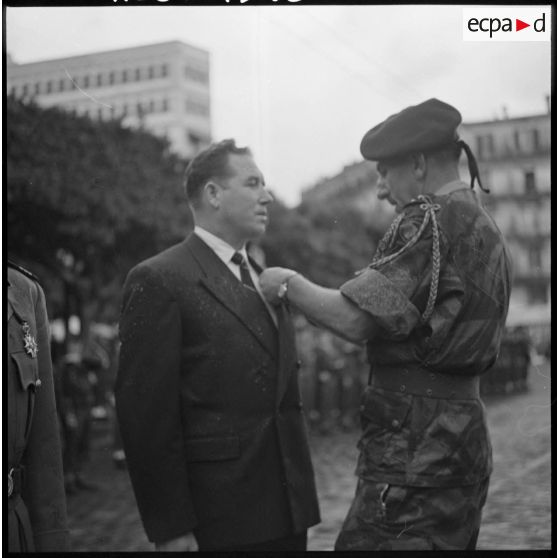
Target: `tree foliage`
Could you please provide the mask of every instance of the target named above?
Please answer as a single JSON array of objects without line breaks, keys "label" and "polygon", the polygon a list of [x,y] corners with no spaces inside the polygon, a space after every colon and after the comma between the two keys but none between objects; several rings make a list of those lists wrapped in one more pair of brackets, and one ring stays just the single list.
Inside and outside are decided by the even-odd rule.
[{"label": "tree foliage", "polygon": [[300,206],[293,210],[289,210],[277,200],[271,208],[269,229],[262,243],[267,259],[267,264],[271,266],[277,265],[294,269],[302,273],[311,280],[325,286],[335,288],[353,276],[354,272],[364,267],[370,262],[379,237],[381,233],[367,223],[361,211],[357,211],[349,204],[345,203],[340,192],[339,198],[319,206]]},{"label": "tree foliage", "polygon": [[[16,259],[38,272],[47,284],[54,284],[56,277],[77,284],[83,300],[93,304],[92,314],[114,318],[118,310],[118,295],[125,275],[132,265],[182,238],[192,222],[181,187],[182,174],[186,163],[170,153],[166,141],[145,132],[123,128],[119,121],[97,122],[85,117],[77,117],[56,108],[46,109],[8,97],[7,104],[7,190],[9,253]],[[58,291],[51,295],[56,313],[60,311],[61,297]]]}]

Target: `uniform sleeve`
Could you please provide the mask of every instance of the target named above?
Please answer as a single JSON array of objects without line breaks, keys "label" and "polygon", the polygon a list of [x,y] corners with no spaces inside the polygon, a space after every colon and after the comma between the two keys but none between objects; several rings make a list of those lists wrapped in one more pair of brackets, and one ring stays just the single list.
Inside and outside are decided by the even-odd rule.
[{"label": "uniform sleeve", "polygon": [[[361,273],[341,286],[340,292],[373,317],[382,330],[384,337],[396,340],[406,338],[419,322],[428,298],[432,267],[432,236],[430,226],[428,226],[414,245],[404,250],[392,260],[373,269],[368,267]],[[419,230],[422,219],[422,214],[403,221],[398,230],[393,244],[385,255],[395,254],[408,243]]]},{"label": "uniform sleeve", "polygon": [[180,401],[181,323],[178,304],[164,286],[157,273],[145,266],[133,269],[126,281],[120,327],[121,346],[115,392],[116,409],[129,471],[140,513],[148,538],[155,542],[164,542],[185,534],[194,528],[196,521],[190,493],[184,448]]},{"label": "uniform sleeve", "polygon": [[23,497],[28,506],[36,550],[42,552],[69,551],[69,535],[67,527],[67,519],[60,435],[55,401],[53,375],[50,351],[49,328],[44,295],[40,286],[36,285],[35,317],[37,330],[37,347],[38,371],[41,384],[36,388],[33,421],[23,460],[25,475]]}]

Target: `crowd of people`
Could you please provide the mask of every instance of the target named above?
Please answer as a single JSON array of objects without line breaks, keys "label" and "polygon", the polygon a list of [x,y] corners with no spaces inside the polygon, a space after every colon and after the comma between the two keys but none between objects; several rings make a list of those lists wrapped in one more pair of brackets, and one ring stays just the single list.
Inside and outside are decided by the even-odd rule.
[{"label": "crowd of people", "polygon": [[65,485],[66,494],[70,496],[81,490],[97,490],[97,486],[84,476],[84,467],[89,459],[93,422],[99,420],[109,422],[113,440],[113,457],[117,466],[122,466],[125,462],[119,439],[118,426],[114,418],[114,405],[113,390],[118,361],[118,341],[116,329],[105,325],[99,333],[93,324],[90,332],[85,336],[74,336],[70,335],[66,343],[51,341],[51,350],[53,363],[56,397],[62,444]]}]

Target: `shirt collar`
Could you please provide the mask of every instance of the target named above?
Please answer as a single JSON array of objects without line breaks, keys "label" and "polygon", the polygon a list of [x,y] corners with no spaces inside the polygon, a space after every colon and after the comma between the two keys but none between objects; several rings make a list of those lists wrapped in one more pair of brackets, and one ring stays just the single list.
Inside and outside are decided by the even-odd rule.
[{"label": "shirt collar", "polygon": [[445,195],[453,192],[457,190],[466,189],[470,188],[466,183],[459,179],[444,184],[441,188],[433,193],[438,196],[441,195]]},{"label": "shirt collar", "polygon": [[231,260],[233,254],[237,251],[242,254],[246,261],[248,261],[248,259],[245,245],[240,250],[236,250],[224,240],[203,228],[197,225],[196,225],[193,232],[205,242],[216,254],[224,263],[228,264]]}]

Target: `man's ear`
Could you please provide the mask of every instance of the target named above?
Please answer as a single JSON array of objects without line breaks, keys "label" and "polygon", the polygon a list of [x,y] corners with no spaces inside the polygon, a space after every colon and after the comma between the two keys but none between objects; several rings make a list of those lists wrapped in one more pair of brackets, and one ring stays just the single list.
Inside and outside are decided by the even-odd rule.
[{"label": "man's ear", "polygon": [[412,156],[413,166],[413,171],[414,175],[417,180],[423,180],[426,178],[427,168],[427,163],[426,158],[423,153],[419,153]]},{"label": "man's ear", "polygon": [[221,189],[216,183],[212,181],[208,181],[205,185],[203,189],[204,195],[210,206],[214,207],[216,209],[220,207],[221,201]]}]

